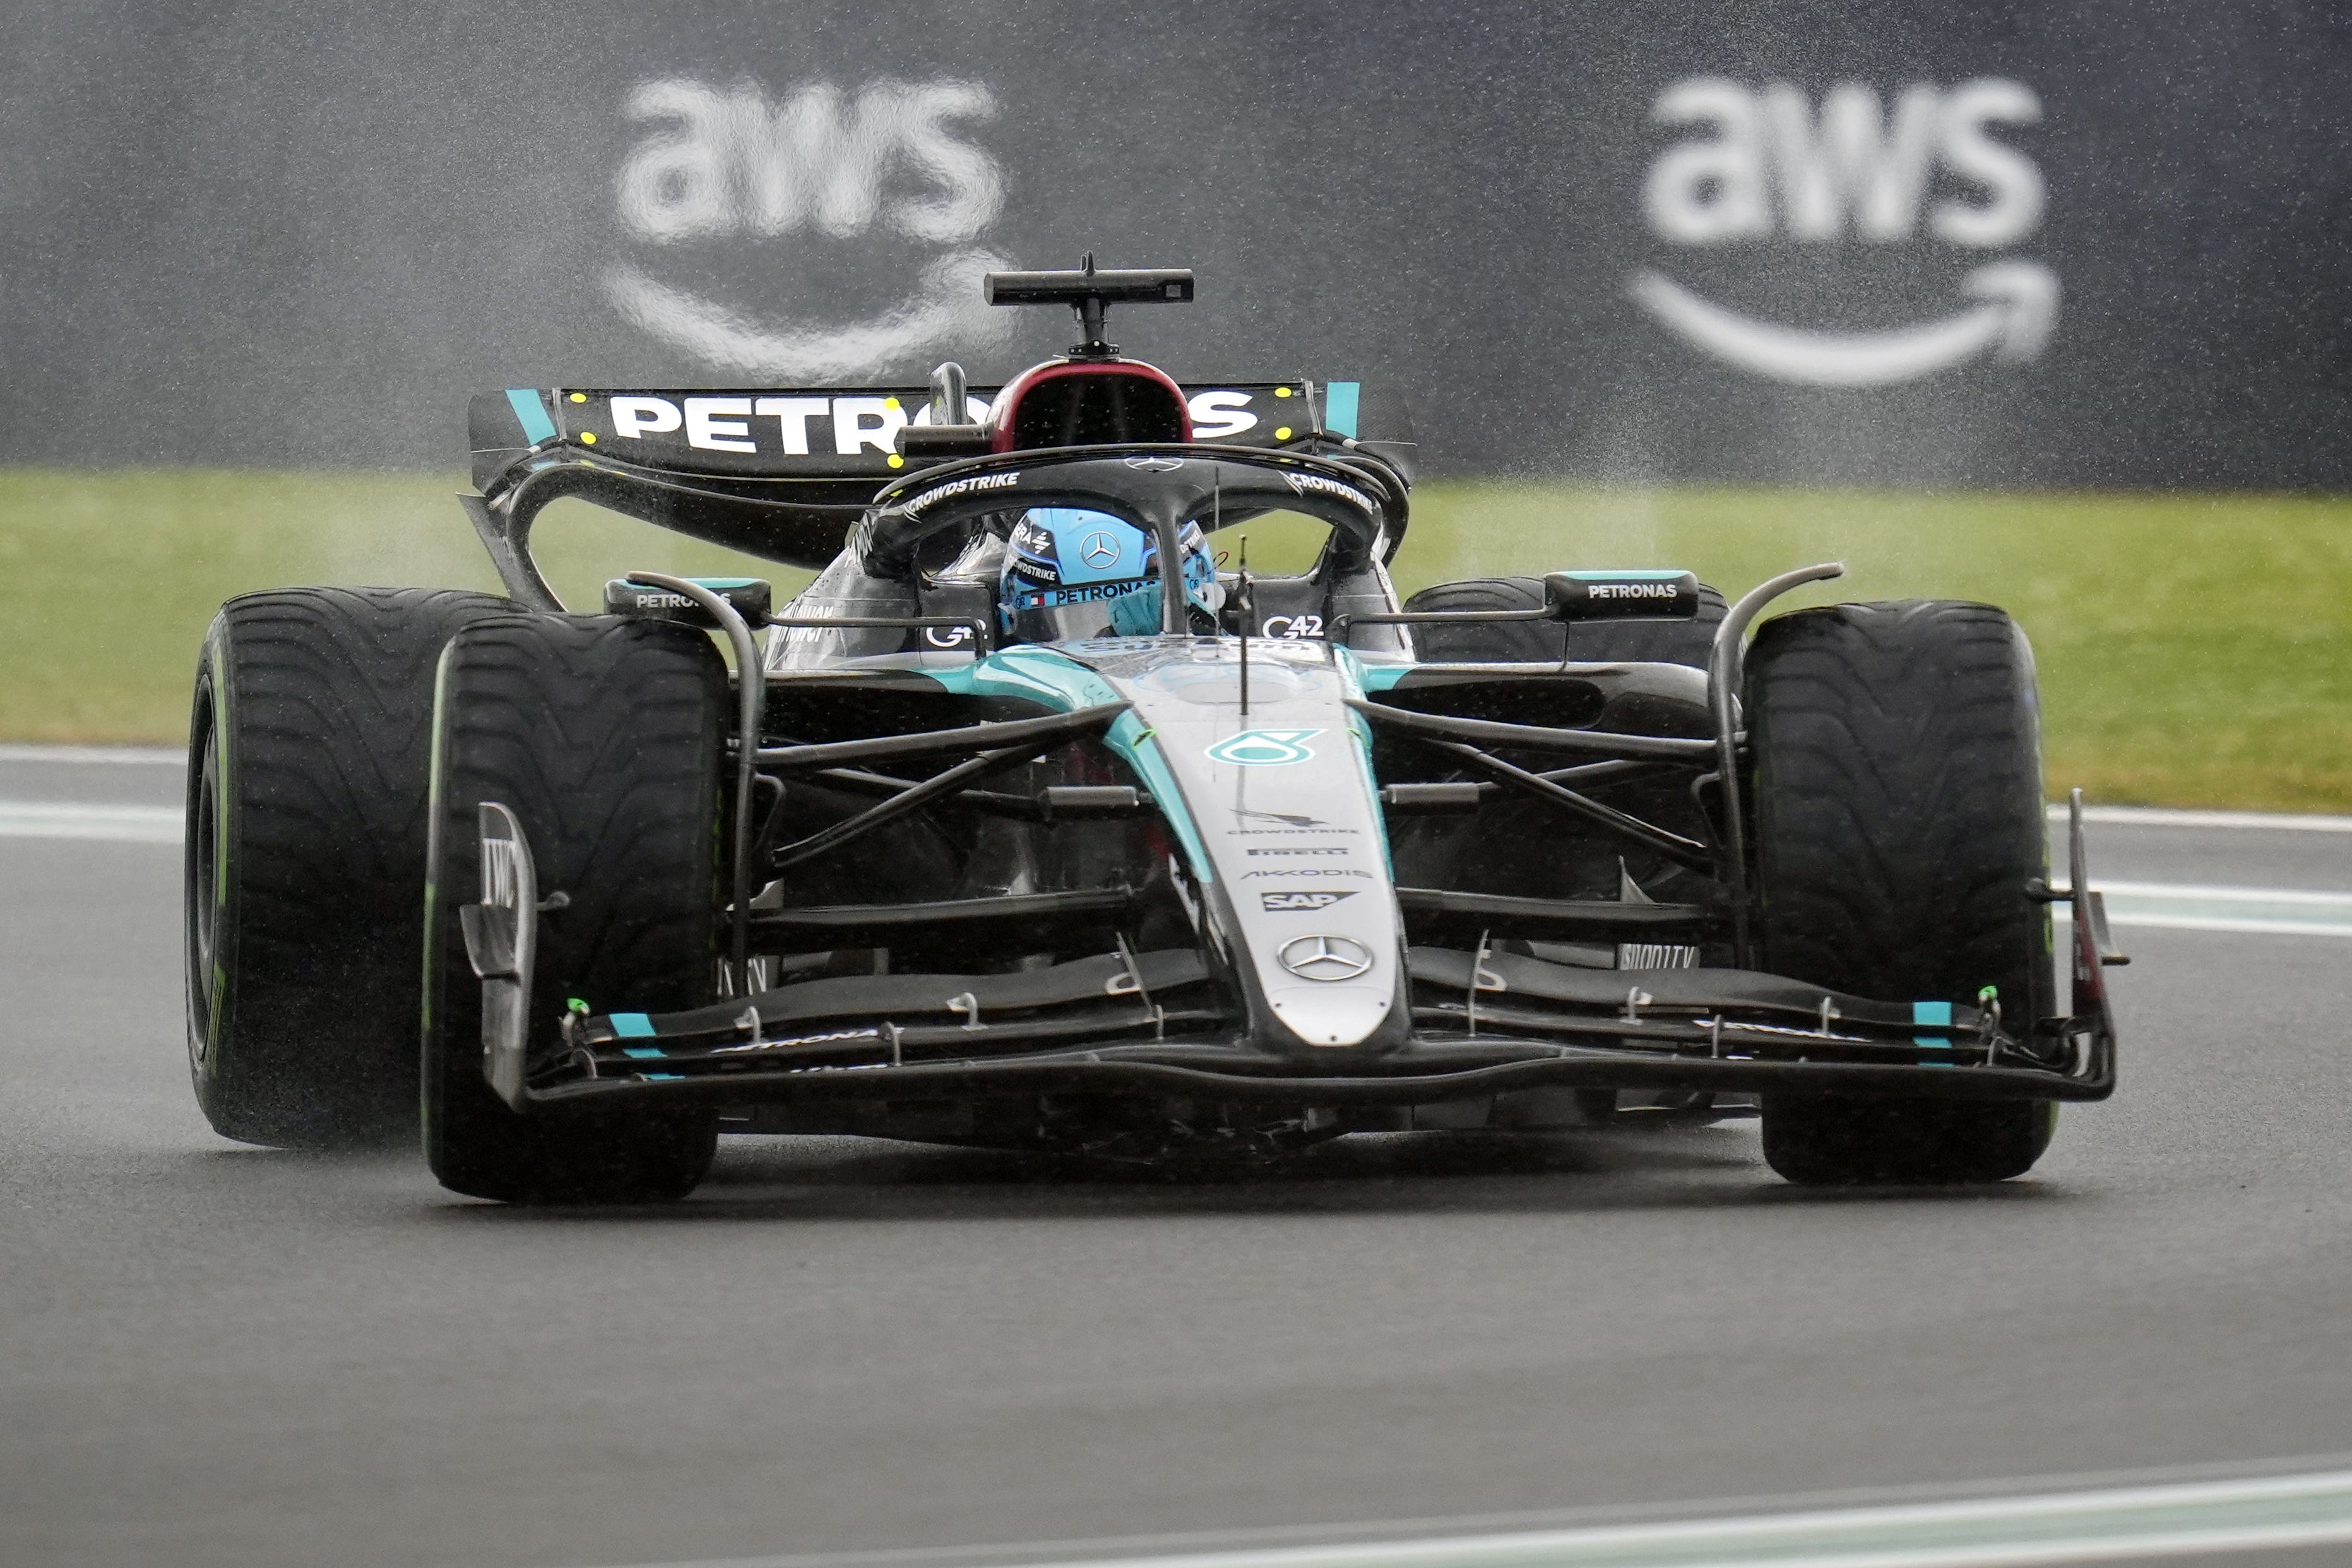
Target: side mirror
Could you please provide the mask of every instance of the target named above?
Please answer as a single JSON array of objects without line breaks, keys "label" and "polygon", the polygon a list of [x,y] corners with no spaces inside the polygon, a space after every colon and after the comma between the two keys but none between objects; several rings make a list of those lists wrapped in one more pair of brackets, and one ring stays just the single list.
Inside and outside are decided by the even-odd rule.
[{"label": "side mirror", "polygon": [[1697,580],[1692,572],[1665,570],[1618,570],[1550,573],[1545,579],[1546,608],[1550,618],[1564,622],[1601,619],[1685,619],[1696,616],[1700,602]]},{"label": "side mirror", "polygon": [[[691,599],[665,588],[635,584],[622,578],[607,581],[604,591],[604,608],[607,615],[669,620],[709,629],[717,625],[711,616]],[[735,608],[755,629],[764,623],[772,609],[772,587],[768,581],[744,578],[698,578],[690,580],[713,593]]]}]

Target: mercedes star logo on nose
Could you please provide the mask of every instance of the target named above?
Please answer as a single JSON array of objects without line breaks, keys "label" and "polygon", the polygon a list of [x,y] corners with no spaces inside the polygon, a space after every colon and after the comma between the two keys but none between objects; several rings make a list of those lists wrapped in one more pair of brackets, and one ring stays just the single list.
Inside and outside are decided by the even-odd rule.
[{"label": "mercedes star logo on nose", "polygon": [[1343,936],[1319,934],[1298,937],[1285,943],[1278,951],[1278,960],[1286,970],[1302,978],[1320,982],[1341,982],[1360,976],[1372,967],[1372,955],[1364,945]]},{"label": "mercedes star logo on nose", "polygon": [[1097,531],[1085,538],[1080,547],[1081,557],[1087,565],[1097,568],[1108,566],[1118,559],[1119,552],[1118,542],[1106,531]]},{"label": "mercedes star logo on nose", "polygon": [[1127,467],[1147,471],[1159,472],[1171,471],[1182,467],[1182,460],[1168,458],[1140,456],[1129,458],[1124,460]]}]

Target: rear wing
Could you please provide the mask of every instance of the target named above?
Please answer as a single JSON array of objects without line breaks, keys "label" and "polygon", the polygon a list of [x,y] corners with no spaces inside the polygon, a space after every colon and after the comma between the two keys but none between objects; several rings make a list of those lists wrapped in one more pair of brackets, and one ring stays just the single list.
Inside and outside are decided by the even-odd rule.
[{"label": "rear wing", "polygon": [[[550,447],[684,473],[781,479],[862,481],[866,493],[901,474],[907,462],[897,455],[900,430],[934,424],[929,391],[921,385],[850,389],[520,389],[476,395],[468,411],[473,481],[487,493],[503,471],[522,458]],[[1296,382],[1184,384],[1196,442],[1280,447],[1318,431],[1344,438],[1407,442],[1413,438],[1402,406],[1354,382]],[[972,387],[963,418],[982,423],[999,387]]]},{"label": "rear wing", "polygon": [[[517,389],[475,395],[469,407],[470,476],[480,495],[460,496],[510,590],[526,602],[552,609],[557,604],[530,560],[527,536],[537,512],[555,499],[572,495],[655,524],[767,559],[814,569],[828,564],[880,487],[933,463],[898,451],[900,431],[934,423],[930,390],[923,386],[785,389]],[[1363,442],[1409,475],[1412,434],[1402,397],[1351,381],[1186,384],[1182,388],[1198,443],[1306,448],[1344,441]],[[971,387],[961,418],[983,423],[998,387]]]}]

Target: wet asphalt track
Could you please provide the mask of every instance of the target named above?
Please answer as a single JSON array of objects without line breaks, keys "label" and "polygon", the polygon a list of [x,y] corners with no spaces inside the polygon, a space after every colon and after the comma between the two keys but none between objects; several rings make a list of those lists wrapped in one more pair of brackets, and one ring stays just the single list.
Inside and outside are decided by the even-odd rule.
[{"label": "wet asphalt track", "polygon": [[[1199,1531],[1910,1488],[2352,1450],[2352,1131],[2346,1114],[2352,940],[2143,930],[2119,933],[2138,962],[2118,976],[2126,1087],[2111,1104],[2067,1111],[2054,1150],[2031,1180],[1964,1194],[1817,1195],[1782,1186],[1759,1164],[1753,1127],[1470,1141],[1436,1135],[1345,1141],[1270,1182],[1178,1185],[1078,1180],[1017,1159],[845,1142],[730,1142],[703,1192],[676,1210],[557,1214],[502,1210],[444,1194],[414,1158],[322,1159],[241,1148],[212,1136],[188,1097],[179,1015],[177,850],[163,845],[0,837],[0,1542],[12,1564],[600,1564]],[[2101,826],[2092,835],[2101,875],[2148,882],[2352,889],[2352,835]],[[173,769],[0,763],[0,799],[170,802]],[[2326,1549],[2263,1556],[2269,1564],[2345,1562]]]}]

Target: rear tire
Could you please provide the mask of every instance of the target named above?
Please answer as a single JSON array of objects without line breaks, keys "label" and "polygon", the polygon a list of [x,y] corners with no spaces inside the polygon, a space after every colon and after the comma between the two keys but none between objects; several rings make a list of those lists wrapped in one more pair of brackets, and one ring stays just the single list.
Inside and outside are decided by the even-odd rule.
[{"label": "rear tire", "polygon": [[[2033,659],[2025,637],[2006,614],[1987,605],[1922,601],[1811,608],[1774,618],[1760,630],[1747,661],[1746,702],[1753,760],[1751,793],[1762,967],[1771,972],[1874,999],[1974,1003],[1991,985],[2014,1032],[2050,1012],[2053,981],[2048,910],[2025,895],[2028,879],[2046,876],[2047,852]],[[1775,1172],[1805,1184],[1987,1183],[2022,1174],[2046,1150],[2055,1126],[2055,1103],[1767,1096],[1762,1104],[1762,1150]]]},{"label": "rear tire", "polygon": [[422,1062],[424,1140],[431,1169],[446,1187],[470,1195],[520,1204],[666,1202],[684,1197],[705,1175],[715,1149],[716,1113],[689,1108],[622,1110],[546,1105],[519,1115],[492,1092],[483,1074],[480,988],[467,961],[457,909],[480,898],[478,805],[497,800],[515,812],[531,846],[542,900],[560,890],[569,904],[541,916],[530,1003],[530,1060],[537,1066],[560,1048],[559,1025],[570,997],[598,1012],[683,1010],[709,1003],[715,989],[721,877],[719,797],[722,742],[732,711],[725,667],[707,636],[677,625],[610,618],[518,615],[473,626],[449,644],[436,692]]},{"label": "rear tire", "polygon": [[459,627],[513,607],[490,595],[437,590],[308,587],[250,595],[228,601],[208,628],[196,676],[191,725],[184,891],[190,1074],[199,1106],[218,1133],[250,1143],[318,1149],[362,1146],[414,1134],[417,966],[426,836],[427,756],[433,671],[443,646]]}]

